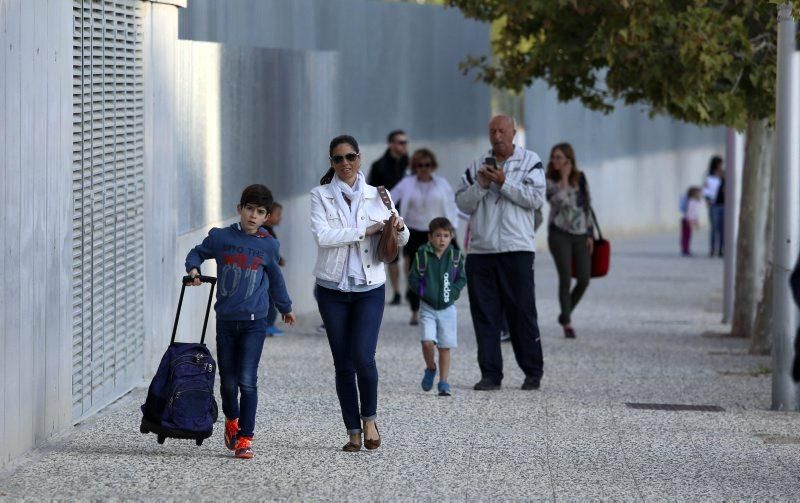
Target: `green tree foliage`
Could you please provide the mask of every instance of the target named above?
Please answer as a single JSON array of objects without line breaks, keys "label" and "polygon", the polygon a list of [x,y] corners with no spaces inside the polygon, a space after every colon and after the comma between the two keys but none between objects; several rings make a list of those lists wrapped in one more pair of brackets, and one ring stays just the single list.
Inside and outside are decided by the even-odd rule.
[{"label": "green tree foliage", "polygon": [[[477,78],[499,87],[518,91],[540,78],[555,88],[561,101],[577,99],[593,110],[611,111],[617,102],[646,104],[654,114],[663,113],[678,119],[701,125],[724,125],[742,130],[748,120],[773,119],[775,99],[777,10],[774,2],[747,0],[449,0],[449,5],[459,7],[468,17],[501,24],[492,42],[494,58],[472,55],[463,64],[465,71],[475,71]],[[795,8],[800,7],[800,1],[793,0]]]}]

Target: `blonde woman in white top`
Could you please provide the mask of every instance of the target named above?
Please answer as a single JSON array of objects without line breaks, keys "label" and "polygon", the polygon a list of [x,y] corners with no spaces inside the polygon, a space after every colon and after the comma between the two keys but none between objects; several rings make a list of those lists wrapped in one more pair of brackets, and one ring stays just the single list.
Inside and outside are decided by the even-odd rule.
[{"label": "blonde woman in white top", "polygon": [[[455,204],[454,192],[448,181],[434,173],[438,166],[435,155],[431,150],[423,148],[415,151],[412,156],[410,166],[413,174],[402,179],[391,191],[392,198],[400,208],[400,213],[410,231],[410,237],[403,249],[407,278],[415,255],[419,247],[428,242],[428,225],[436,217],[445,217],[456,226],[458,219],[458,210]],[[412,311],[410,325],[418,325],[420,304],[419,295],[408,289],[406,295]],[[453,243],[457,243],[454,237]]]}]

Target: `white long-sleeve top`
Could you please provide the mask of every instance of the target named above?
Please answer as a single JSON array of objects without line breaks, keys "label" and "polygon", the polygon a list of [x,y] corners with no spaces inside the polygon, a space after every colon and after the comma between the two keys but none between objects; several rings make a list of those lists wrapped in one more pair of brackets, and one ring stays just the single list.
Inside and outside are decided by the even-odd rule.
[{"label": "white long-sleeve top", "polygon": [[411,175],[403,178],[391,191],[392,198],[400,208],[400,213],[409,228],[419,231],[427,232],[430,221],[438,217],[446,217],[456,229],[458,223],[458,208],[456,207],[454,191],[445,178],[432,174],[432,180],[426,182],[420,181],[416,175]]},{"label": "white long-sleeve top", "polygon": [[718,196],[718,192],[720,188],[722,181],[720,177],[714,175],[710,175],[706,177],[705,182],[703,189],[703,195],[710,204],[714,204]]}]

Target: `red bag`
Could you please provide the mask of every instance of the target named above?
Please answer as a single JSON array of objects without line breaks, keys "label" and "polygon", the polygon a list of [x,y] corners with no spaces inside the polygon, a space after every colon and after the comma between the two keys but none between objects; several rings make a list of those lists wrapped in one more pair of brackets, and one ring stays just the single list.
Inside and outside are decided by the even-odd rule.
[{"label": "red bag", "polygon": [[[604,239],[592,207],[590,209],[593,221],[598,232],[598,238],[595,239],[591,259],[591,271],[590,275],[592,278],[606,276],[610,267],[610,261],[611,247],[609,241]],[[573,258],[572,267],[572,277],[577,277],[576,272],[575,261]]]},{"label": "red bag", "polygon": [[610,257],[611,249],[609,241],[601,238],[594,241],[594,245],[591,260],[591,277],[602,277],[608,274],[610,264]]}]

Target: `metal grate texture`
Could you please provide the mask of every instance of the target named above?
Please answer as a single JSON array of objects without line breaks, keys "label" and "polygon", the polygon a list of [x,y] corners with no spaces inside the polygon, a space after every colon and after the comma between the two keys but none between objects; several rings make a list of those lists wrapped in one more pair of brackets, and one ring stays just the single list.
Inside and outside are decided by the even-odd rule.
[{"label": "metal grate texture", "polygon": [[133,382],[132,371],[141,359],[144,338],[142,289],[140,283],[143,277],[144,137],[144,107],[142,49],[142,5],[138,0],[73,0],[73,215],[73,417],[77,419],[113,397],[115,392]]},{"label": "metal grate texture", "polygon": [[715,412],[723,412],[726,410],[720,406],[712,405],[701,405],[679,404],[666,404],[644,403],[626,403],[627,407],[635,409],[648,410],[682,411],[692,411]]}]

